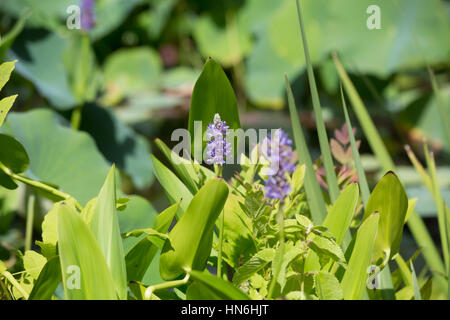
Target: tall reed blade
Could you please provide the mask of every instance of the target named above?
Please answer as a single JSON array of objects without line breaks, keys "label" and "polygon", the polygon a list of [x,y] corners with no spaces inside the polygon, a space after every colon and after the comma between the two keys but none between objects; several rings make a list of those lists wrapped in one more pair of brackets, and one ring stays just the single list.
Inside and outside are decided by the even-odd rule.
[{"label": "tall reed blade", "polygon": [[332,203],[336,200],[339,194],[339,189],[336,175],[330,149],[324,121],[322,115],[322,111],[312,66],[310,59],[306,36],[299,1],[297,0],[297,9],[301,32],[308,76],[314,111],[319,139],[320,148],[323,160],[326,176],[330,197]]},{"label": "tall reed blade", "polygon": [[349,136],[351,145],[354,162],[356,169],[358,177],[358,181],[360,188],[364,206],[366,205],[368,201],[370,196],[370,192],[365,174],[362,165],[359,152],[357,147],[350,120],[347,108],[343,91],[341,85],[341,95],[344,113]]},{"label": "tall reed blade", "polygon": [[311,158],[300,123],[292,91],[287,76],[285,75],[286,86],[287,90],[288,102],[295,144],[298,155],[299,162],[306,165],[305,180],[304,184],[309,206],[311,211],[311,215],[314,223],[321,223],[325,218],[327,214],[325,203],[318,181],[317,181]]}]

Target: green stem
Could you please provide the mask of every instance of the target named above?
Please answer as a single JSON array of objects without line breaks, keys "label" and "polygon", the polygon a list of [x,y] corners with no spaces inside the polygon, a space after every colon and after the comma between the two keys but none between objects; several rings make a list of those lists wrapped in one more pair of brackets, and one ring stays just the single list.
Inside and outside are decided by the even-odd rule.
[{"label": "green stem", "polygon": [[34,213],[35,201],[35,194],[31,193],[29,196],[27,204],[27,208],[26,227],[25,248],[25,252],[31,249],[32,243],[33,227],[34,219],[35,211]]},{"label": "green stem", "polygon": [[[225,214],[223,209],[222,211],[221,218],[219,228],[219,245],[218,252],[217,273],[217,277],[221,278],[222,276],[222,256],[223,252],[222,248],[223,244],[224,224],[224,216]],[[215,173],[217,177],[222,177],[223,171],[223,167],[220,165],[214,165],[214,167]]]},{"label": "green stem", "polygon": [[5,271],[1,273],[17,290],[21,293],[26,300],[28,299],[29,295],[23,288],[20,284],[8,271]]},{"label": "green stem", "polygon": [[11,172],[8,168],[2,168],[9,176],[15,180],[19,181],[33,187],[49,193],[57,197],[61,198],[65,200],[73,199],[78,210],[82,211],[83,207],[70,195],[52,187],[41,182],[29,179]]},{"label": "green stem", "polygon": [[80,126],[81,123],[82,113],[83,106],[81,105],[80,105],[73,110],[71,117],[71,126],[74,130],[78,130]]},{"label": "green stem", "polygon": [[271,280],[268,292],[267,299],[271,299],[272,298],[276,283],[277,283],[277,279],[281,271],[282,262],[284,253],[284,216],[281,209],[281,205],[280,203],[280,208],[277,214],[277,218],[279,226],[279,238],[280,244],[278,248],[277,255],[280,259],[275,258],[274,261],[276,263],[274,267],[272,263],[273,269],[273,276]]},{"label": "green stem", "polygon": [[222,251],[223,253],[222,246],[223,242],[224,226],[224,217],[225,213],[223,209],[222,211],[222,217],[220,222],[219,239],[219,247],[218,256],[217,271],[217,275],[220,279],[222,276]]},{"label": "green stem", "polygon": [[160,290],[172,288],[177,287],[183,285],[187,283],[189,279],[189,274],[187,274],[184,278],[180,280],[176,280],[163,283],[151,286],[150,286],[145,290],[144,299],[149,301],[151,297],[153,292]]}]

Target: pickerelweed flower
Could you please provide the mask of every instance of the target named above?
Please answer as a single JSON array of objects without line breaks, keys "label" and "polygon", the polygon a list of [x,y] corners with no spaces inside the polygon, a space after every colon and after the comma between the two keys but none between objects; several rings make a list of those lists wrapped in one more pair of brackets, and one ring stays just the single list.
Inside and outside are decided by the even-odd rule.
[{"label": "pickerelweed flower", "polygon": [[271,199],[283,199],[288,195],[291,190],[291,188],[287,179],[287,174],[291,174],[295,171],[296,167],[292,160],[293,160],[292,140],[288,138],[288,135],[281,129],[277,129],[272,137],[269,135],[263,145],[263,151],[271,167],[271,173],[265,181],[265,196]]},{"label": "pickerelweed flower", "polygon": [[208,164],[213,164],[222,166],[225,162],[225,158],[230,154],[231,150],[231,143],[227,142],[226,135],[229,126],[227,126],[225,121],[221,121],[220,114],[215,114],[213,122],[208,125],[206,133],[209,140],[206,147],[206,154],[207,156],[205,162]]},{"label": "pickerelweed flower", "polygon": [[83,30],[90,30],[94,28],[95,24],[95,16],[94,12],[95,0],[81,0],[81,26]]}]

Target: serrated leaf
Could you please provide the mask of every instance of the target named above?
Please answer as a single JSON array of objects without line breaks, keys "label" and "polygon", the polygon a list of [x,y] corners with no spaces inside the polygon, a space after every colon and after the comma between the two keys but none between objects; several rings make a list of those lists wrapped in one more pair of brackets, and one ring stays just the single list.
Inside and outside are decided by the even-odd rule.
[{"label": "serrated leaf", "polygon": [[315,276],[316,292],[320,300],[343,300],[343,293],[342,288],[339,282],[336,277],[332,274],[328,272],[324,271],[319,271]]}]

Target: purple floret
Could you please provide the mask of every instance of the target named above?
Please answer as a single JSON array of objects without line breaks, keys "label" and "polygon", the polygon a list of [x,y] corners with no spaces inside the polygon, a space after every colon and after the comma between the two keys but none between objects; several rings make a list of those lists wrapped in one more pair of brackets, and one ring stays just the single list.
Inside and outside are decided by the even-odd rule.
[{"label": "purple floret", "polygon": [[271,165],[276,163],[277,171],[268,177],[265,182],[265,196],[272,199],[283,199],[291,192],[291,188],[287,179],[286,174],[291,174],[295,171],[296,167],[294,163],[292,163],[293,154],[292,147],[292,140],[288,138],[288,136],[282,129],[278,129],[272,138],[269,134],[264,145],[266,154]]},{"label": "purple floret", "polygon": [[94,28],[95,24],[95,16],[94,11],[95,1],[93,0],[81,0],[81,25],[82,29],[86,30],[90,30]]},{"label": "purple floret", "polygon": [[231,144],[227,141],[226,136],[229,126],[227,126],[225,121],[221,121],[220,115],[216,114],[214,118],[214,122],[208,125],[206,133],[209,140],[206,147],[207,151],[206,152],[207,156],[205,162],[208,164],[213,164],[223,166],[225,163],[225,158],[230,154],[231,150]]}]

